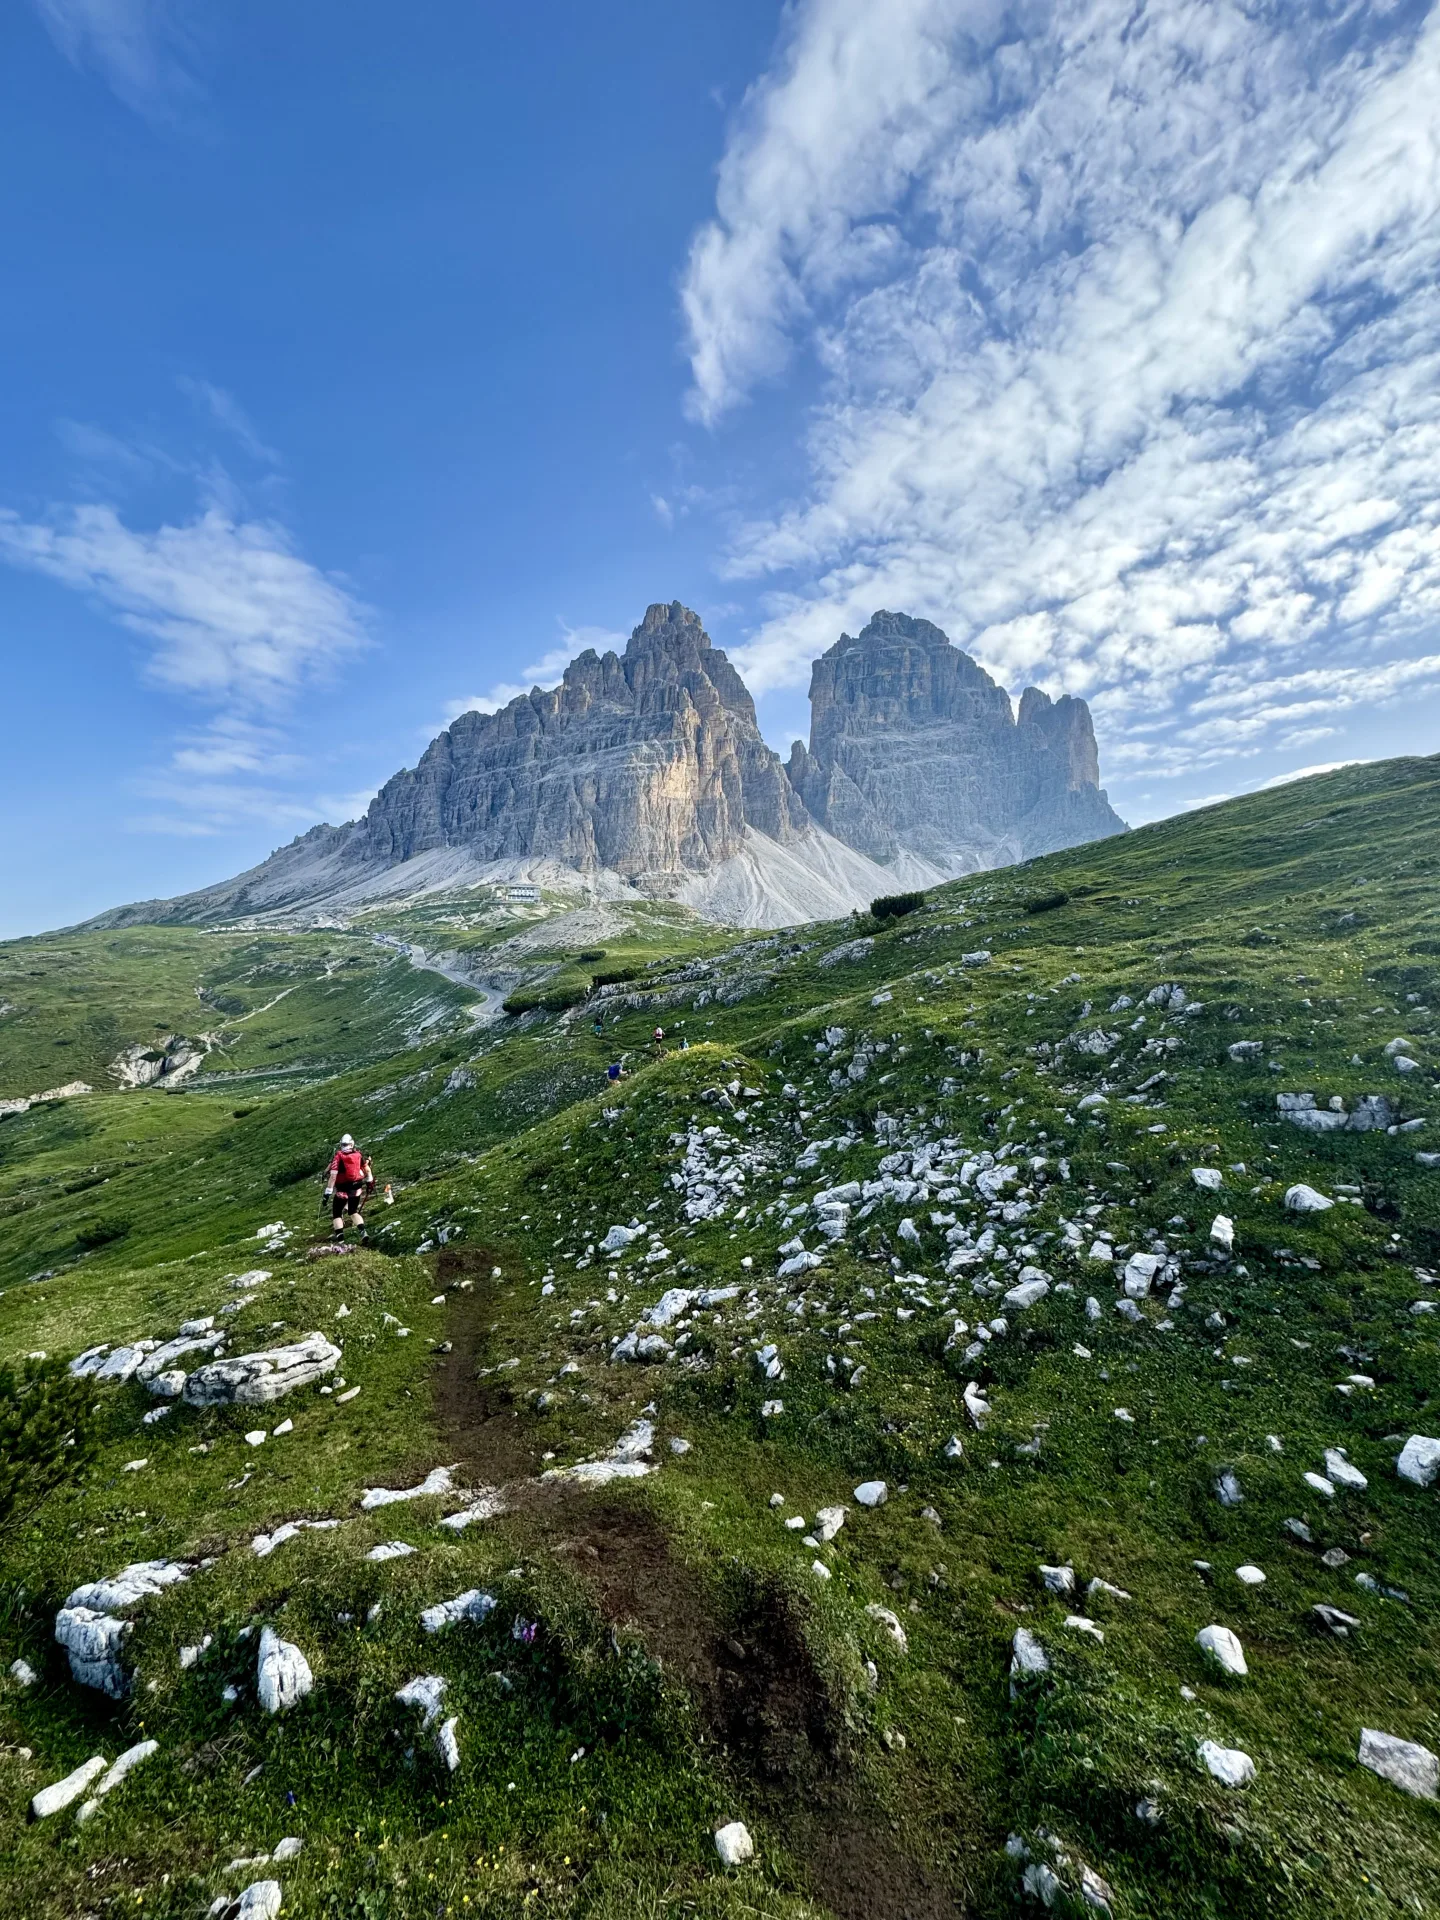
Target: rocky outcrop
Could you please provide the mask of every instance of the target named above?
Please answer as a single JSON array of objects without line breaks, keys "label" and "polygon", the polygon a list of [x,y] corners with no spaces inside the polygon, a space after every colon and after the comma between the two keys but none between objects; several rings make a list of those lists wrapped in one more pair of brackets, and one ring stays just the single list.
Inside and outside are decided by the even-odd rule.
[{"label": "rocky outcrop", "polygon": [[855,637],[845,635],[814,663],[811,687],[812,726],[808,748],[797,741],[788,764],[789,777],[813,818],[832,835],[879,862],[895,862],[907,853],[953,874],[1009,863],[1124,830],[1098,783],[1098,755],[1088,706],[1068,695],[1055,702],[1036,687],[1024,690],[1017,717],[1005,690],[931,622],[882,611]]},{"label": "rocky outcrop", "polygon": [[80,1684],[98,1689],[118,1699],[126,1693],[130,1681],[122,1662],[123,1647],[132,1629],[128,1615],[148,1598],[186,1580],[194,1569],[190,1564],[164,1560],[133,1564],[109,1579],[86,1583],[70,1593],[55,1619],[55,1638],[66,1650],[73,1678]]},{"label": "rocky outcrop", "polygon": [[183,1399],[192,1407],[222,1404],[266,1405],[301,1387],[316,1382],[337,1367],[342,1351],[319,1332],[312,1332],[300,1341],[285,1346],[215,1361],[196,1370],[183,1382]]}]

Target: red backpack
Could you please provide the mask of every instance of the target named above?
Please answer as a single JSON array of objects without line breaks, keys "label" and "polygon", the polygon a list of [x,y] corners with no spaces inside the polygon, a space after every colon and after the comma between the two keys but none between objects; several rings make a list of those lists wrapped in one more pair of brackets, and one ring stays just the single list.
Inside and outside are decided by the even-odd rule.
[{"label": "red backpack", "polygon": [[363,1156],[357,1149],[337,1151],[335,1162],[336,1180],[338,1184],[351,1185],[359,1183],[364,1178]]}]

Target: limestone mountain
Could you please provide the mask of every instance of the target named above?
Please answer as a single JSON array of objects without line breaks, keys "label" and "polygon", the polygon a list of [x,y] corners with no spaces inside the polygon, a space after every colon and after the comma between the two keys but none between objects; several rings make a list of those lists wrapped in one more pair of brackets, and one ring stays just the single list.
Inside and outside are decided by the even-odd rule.
[{"label": "limestone mountain", "polygon": [[809,747],[796,741],[787,770],[816,823],[856,850],[887,864],[909,854],[951,875],[1015,862],[1124,830],[1099,785],[1098,751],[1087,704],[1068,695],[1055,702],[1037,687],[1026,688],[1016,718],[1006,691],[931,622],[881,610],[856,637],[845,635],[814,663],[810,693],[812,721]]},{"label": "limestone mountain", "polygon": [[678,603],[651,605],[622,655],[586,650],[570,663],[556,689],[533,689],[496,713],[464,713],[430,745],[415,769],[398,773],[375,796],[346,853],[353,860],[395,863],[446,846],[463,845],[479,860],[541,857],[581,870],[607,869],[648,890],[672,890],[677,876],[706,872],[741,853],[748,827],[783,845],[794,842],[809,822],[778,757],[760,736],[752,698],[725,654],[714,647],[695,614]]},{"label": "limestone mountain", "polygon": [[341,915],[367,902],[415,897],[492,880],[534,880],[605,894],[671,899],[730,925],[777,926],[845,912],[879,894],[1013,861],[1123,830],[1099,788],[1095,741],[1086,704],[1027,689],[1016,720],[1007,693],[930,623],[880,612],[856,641],[846,636],[815,664],[810,748],[797,745],[787,768],[761,737],[751,696],[725,653],[713,646],[697,615],[675,602],[651,605],[622,653],[583,651],[553,689],[532,689],[495,713],[465,712],[431,743],[416,766],[390,778],[358,822],[315,828],[237,879],[171,901],[142,903],[101,916],[96,925]]}]

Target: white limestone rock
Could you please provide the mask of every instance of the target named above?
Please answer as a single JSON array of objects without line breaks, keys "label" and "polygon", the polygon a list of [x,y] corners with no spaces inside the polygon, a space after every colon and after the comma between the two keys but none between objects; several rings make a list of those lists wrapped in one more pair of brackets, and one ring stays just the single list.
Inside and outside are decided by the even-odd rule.
[{"label": "white limestone rock", "polygon": [[1003,1296],[1003,1303],[1018,1310],[1026,1309],[1036,1304],[1050,1292],[1050,1282],[1043,1277],[1023,1281],[1005,1292]]},{"label": "white limestone rock", "polygon": [[1124,1293],[1131,1299],[1145,1298],[1150,1294],[1156,1273],[1164,1263],[1158,1255],[1145,1252],[1138,1252],[1130,1256],[1123,1273]]},{"label": "white limestone rock", "polygon": [[120,1754],[100,1779],[94,1790],[97,1800],[107,1795],[122,1783],[129,1773],[159,1750],[159,1742],[153,1739],[146,1739],[132,1746]]},{"label": "white limestone rock", "polygon": [[1223,1175],[1219,1169],[1204,1167],[1191,1168],[1191,1179],[1195,1186],[1203,1191],[1212,1192],[1219,1191],[1223,1185]]},{"label": "white limestone rock", "polygon": [[341,1349],[317,1331],[298,1342],[266,1351],[232,1357],[210,1363],[189,1374],[182,1394],[188,1405],[203,1406],[219,1404],[263,1405],[274,1401],[333,1372],[341,1358]]},{"label": "white limestone rock", "polygon": [[360,1504],[363,1510],[373,1510],[392,1504],[407,1502],[422,1498],[448,1494],[453,1490],[452,1468],[438,1467],[428,1474],[423,1481],[413,1488],[396,1490],[381,1487],[365,1489]]},{"label": "white limestone rock", "polygon": [[427,1634],[435,1634],[463,1621],[483,1622],[497,1605],[494,1596],[477,1589],[470,1589],[447,1602],[438,1603],[421,1611],[420,1623]]},{"label": "white limestone rock", "polygon": [[1027,1678],[1042,1675],[1050,1671],[1050,1661],[1041,1643],[1027,1628],[1021,1627],[1013,1635],[1010,1668],[1010,1690],[1013,1697],[1020,1682]]},{"label": "white limestone rock", "polygon": [[1407,1793],[1416,1797],[1434,1800],[1440,1792],[1440,1757],[1426,1747],[1377,1730],[1366,1728],[1360,1734],[1358,1754],[1359,1763]]},{"label": "white limestone rock", "polygon": [[252,1551],[257,1558],[266,1558],[279,1547],[299,1535],[303,1531],[327,1531],[337,1529],[342,1523],[336,1519],[300,1520],[284,1523],[269,1534],[261,1533],[253,1538],[251,1544]]},{"label": "white limestone rock", "polygon": [[714,1833],[714,1844],[722,1865],[725,1869],[732,1869],[752,1859],[755,1851],[753,1839],[744,1823],[737,1820],[727,1824]]},{"label": "white limestone rock", "polygon": [[1248,1668],[1240,1641],[1233,1631],[1221,1625],[1208,1625],[1196,1634],[1196,1643],[1221,1671],[1234,1677],[1246,1677]]},{"label": "white limestone rock", "polygon": [[868,1508],[875,1508],[885,1504],[888,1499],[888,1484],[883,1481],[864,1481],[854,1488],[854,1497],[861,1506]]},{"label": "white limestone rock", "polygon": [[1284,1205],[1287,1210],[1303,1213],[1316,1213],[1332,1209],[1335,1203],[1307,1184],[1297,1183],[1289,1188],[1284,1197]]},{"label": "white limestone rock", "polygon": [[427,1732],[439,1716],[442,1702],[448,1683],[443,1675],[422,1675],[412,1679],[396,1692],[395,1699],[404,1705],[418,1707],[422,1714],[421,1729]]},{"label": "white limestone rock", "polygon": [[95,1779],[106,1771],[107,1763],[103,1756],[93,1756],[65,1777],[36,1793],[29,1804],[31,1817],[37,1820],[47,1818],[69,1806],[83,1795]]},{"label": "white limestone rock", "polygon": [[449,1772],[454,1773],[460,1768],[461,1756],[457,1738],[458,1717],[452,1716],[443,1723],[435,1733],[435,1748],[443,1764]]},{"label": "white limestone rock", "polygon": [[827,1543],[834,1539],[843,1526],[847,1515],[847,1510],[844,1506],[834,1505],[819,1509],[816,1516],[816,1533],[822,1543]]},{"label": "white limestone rock", "polygon": [[1241,1788],[1254,1779],[1255,1765],[1249,1755],[1238,1749],[1226,1748],[1207,1738],[1198,1748],[1198,1756],[1208,1772],[1220,1783],[1232,1788]]},{"label": "white limestone rock", "polygon": [[252,1883],[233,1899],[227,1901],[222,1894],[208,1910],[210,1920],[277,1920],[283,1901],[283,1890],[280,1882],[273,1879],[266,1879]]},{"label": "white limestone rock", "polygon": [[1440,1439],[1414,1434],[1406,1440],[1397,1461],[1397,1472],[1400,1477],[1418,1486],[1429,1487],[1440,1472]]},{"label": "white limestone rock", "polygon": [[87,1583],[73,1590],[56,1616],[55,1639],[66,1648],[72,1675],[79,1684],[94,1687],[117,1699],[123,1697],[129,1682],[119,1656],[132,1625],[125,1616],[148,1598],[188,1578],[194,1569],[191,1564],[163,1560],[133,1564],[109,1579]]},{"label": "white limestone rock", "polygon": [[904,1628],[897,1615],[891,1610],[877,1603],[871,1603],[865,1607],[866,1616],[881,1626],[899,1652],[904,1653],[908,1651],[908,1639]]},{"label": "white limestone rock", "polygon": [[1211,1224],[1208,1237],[1211,1244],[1218,1247],[1227,1254],[1233,1251],[1235,1230],[1233,1219],[1223,1214],[1217,1214]]},{"label": "white limestone rock", "polygon": [[508,1510],[507,1502],[499,1490],[492,1488],[480,1488],[469,1506],[440,1520],[438,1525],[456,1534],[477,1523],[495,1518]]},{"label": "white limestone rock", "polygon": [[[224,1344],[225,1334],[202,1330],[187,1337],[182,1328],[182,1334],[158,1347],[144,1357],[136,1369],[136,1377],[143,1383],[153,1383],[158,1377],[175,1370],[175,1363],[198,1353],[211,1353]],[[183,1378],[184,1369],[179,1369]],[[153,1387],[151,1391],[161,1391]]]},{"label": "white limestone rock", "polygon": [[314,1688],[313,1674],[305,1657],[297,1646],[281,1639],[267,1626],[262,1630],[257,1667],[257,1694],[262,1710],[273,1715],[289,1709]]},{"label": "white limestone rock", "polygon": [[1368,1487],[1368,1478],[1350,1463],[1342,1450],[1333,1447],[1325,1450],[1325,1475],[1334,1485],[1355,1491],[1365,1491]]}]

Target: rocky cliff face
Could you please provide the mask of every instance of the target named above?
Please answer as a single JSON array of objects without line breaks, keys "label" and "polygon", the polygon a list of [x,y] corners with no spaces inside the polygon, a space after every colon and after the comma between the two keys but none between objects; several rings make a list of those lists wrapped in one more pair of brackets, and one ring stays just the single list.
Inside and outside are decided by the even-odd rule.
[{"label": "rocky cliff face", "polygon": [[1026,689],[1016,717],[1007,693],[935,625],[901,614],[878,611],[857,638],[845,635],[814,664],[811,687],[812,725],[808,749],[797,741],[788,764],[789,779],[812,817],[839,840],[881,862],[895,862],[908,853],[954,874],[1011,862],[1124,830],[1098,783],[1098,753],[1086,703],[1068,696],[1055,702],[1037,688]]},{"label": "rocky cliff face", "polygon": [[712,646],[696,615],[678,603],[651,605],[622,656],[586,651],[571,663],[557,689],[532,691],[494,714],[465,713],[432,743],[416,768],[398,774],[378,793],[346,852],[349,860],[394,863],[446,846],[463,846],[478,861],[539,856],[582,870],[604,868],[643,885],[661,886],[710,869],[740,852],[747,826],[786,844],[808,823],[780,761],[759,735],[752,698],[724,653]]}]

